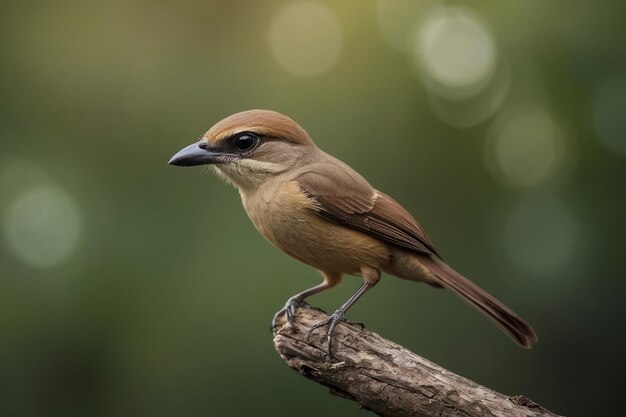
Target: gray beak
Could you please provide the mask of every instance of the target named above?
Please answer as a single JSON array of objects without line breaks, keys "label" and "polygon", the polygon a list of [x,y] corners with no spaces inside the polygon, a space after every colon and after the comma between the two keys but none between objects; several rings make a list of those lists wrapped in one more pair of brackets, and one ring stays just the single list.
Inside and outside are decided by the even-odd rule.
[{"label": "gray beak", "polygon": [[217,163],[223,154],[200,147],[198,143],[194,143],[184,148],[177,153],[169,160],[168,164],[178,166],[193,166]]}]

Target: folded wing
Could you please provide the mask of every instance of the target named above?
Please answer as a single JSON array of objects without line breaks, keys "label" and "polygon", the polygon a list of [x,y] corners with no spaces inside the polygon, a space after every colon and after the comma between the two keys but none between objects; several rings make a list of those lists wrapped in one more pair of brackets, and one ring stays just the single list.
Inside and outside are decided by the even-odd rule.
[{"label": "folded wing", "polygon": [[392,244],[425,254],[439,256],[432,243],[415,219],[398,203],[390,197],[370,186],[368,182],[356,172],[339,161],[332,163],[317,164],[309,171],[302,173],[295,179],[306,194],[316,201],[317,213],[329,221],[347,226]]}]

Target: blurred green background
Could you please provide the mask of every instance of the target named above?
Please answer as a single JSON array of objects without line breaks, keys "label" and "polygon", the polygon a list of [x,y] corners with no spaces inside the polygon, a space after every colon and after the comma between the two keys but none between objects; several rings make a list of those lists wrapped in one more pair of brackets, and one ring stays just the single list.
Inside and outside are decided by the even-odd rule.
[{"label": "blurred green background", "polygon": [[[266,243],[245,216],[237,192],[200,168],[183,170],[165,164],[172,154],[201,136],[212,124],[231,113],[256,107],[282,111],[301,123],[322,148],[350,164],[379,188],[397,199],[419,219],[447,261],[519,312],[534,326],[541,340],[533,351],[523,351],[474,310],[448,292],[387,277],[350,311],[349,317],[453,371],[507,394],[524,394],[553,411],[567,416],[618,415],[625,348],[624,214],[626,166],[626,99],[625,8],[619,2],[543,1],[295,1],[60,1],[3,2],[0,18],[0,416],[170,416],[175,415],[270,416],[366,415],[353,403],[328,395],[327,390],[295,374],[274,352],[268,327],[272,316],[291,295],[320,281],[317,272],[287,257]],[[313,304],[332,311],[358,287],[360,280],[347,277],[339,288],[311,299]]]}]

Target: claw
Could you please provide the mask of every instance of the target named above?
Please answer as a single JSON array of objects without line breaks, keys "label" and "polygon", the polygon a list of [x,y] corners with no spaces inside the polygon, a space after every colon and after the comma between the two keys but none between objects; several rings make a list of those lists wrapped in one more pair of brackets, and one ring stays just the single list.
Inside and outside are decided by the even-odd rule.
[{"label": "claw", "polygon": [[286,314],[288,322],[295,328],[295,320],[297,309],[301,307],[307,306],[309,305],[299,297],[295,296],[288,299],[284,307],[275,314],[272,320],[272,324],[269,331],[275,331],[273,330],[280,326],[278,323],[278,319],[281,315]]},{"label": "claw", "polygon": [[329,318],[317,323],[312,326],[311,327],[308,332],[306,337],[306,341],[308,342],[314,330],[318,329],[318,328],[322,327],[331,322],[332,318],[333,317],[329,317]]},{"label": "claw", "polygon": [[271,323],[270,330],[272,332],[277,328],[281,326],[282,325],[278,324],[278,318],[287,311],[285,310],[287,309],[283,308],[282,309],[275,313]]},{"label": "claw", "polygon": [[332,361],[332,341],[334,332],[336,327],[338,323],[345,320],[345,312],[341,309],[337,309],[329,318],[315,324],[310,328],[307,334],[306,339],[307,343],[309,341],[310,337],[315,330],[326,325],[330,325],[327,332],[328,354],[329,361]]}]

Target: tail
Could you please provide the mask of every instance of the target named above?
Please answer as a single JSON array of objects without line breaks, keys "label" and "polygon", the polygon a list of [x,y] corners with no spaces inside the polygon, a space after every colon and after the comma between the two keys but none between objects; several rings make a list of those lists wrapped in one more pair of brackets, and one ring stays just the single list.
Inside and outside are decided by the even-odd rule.
[{"label": "tail", "polygon": [[454,270],[443,261],[427,256],[420,256],[420,262],[438,277],[437,282],[446,288],[451,290],[484,314],[516,342],[521,346],[527,349],[531,348],[532,344],[536,343],[538,339],[532,327],[527,323],[518,315],[494,297],[489,294],[472,282]]}]

